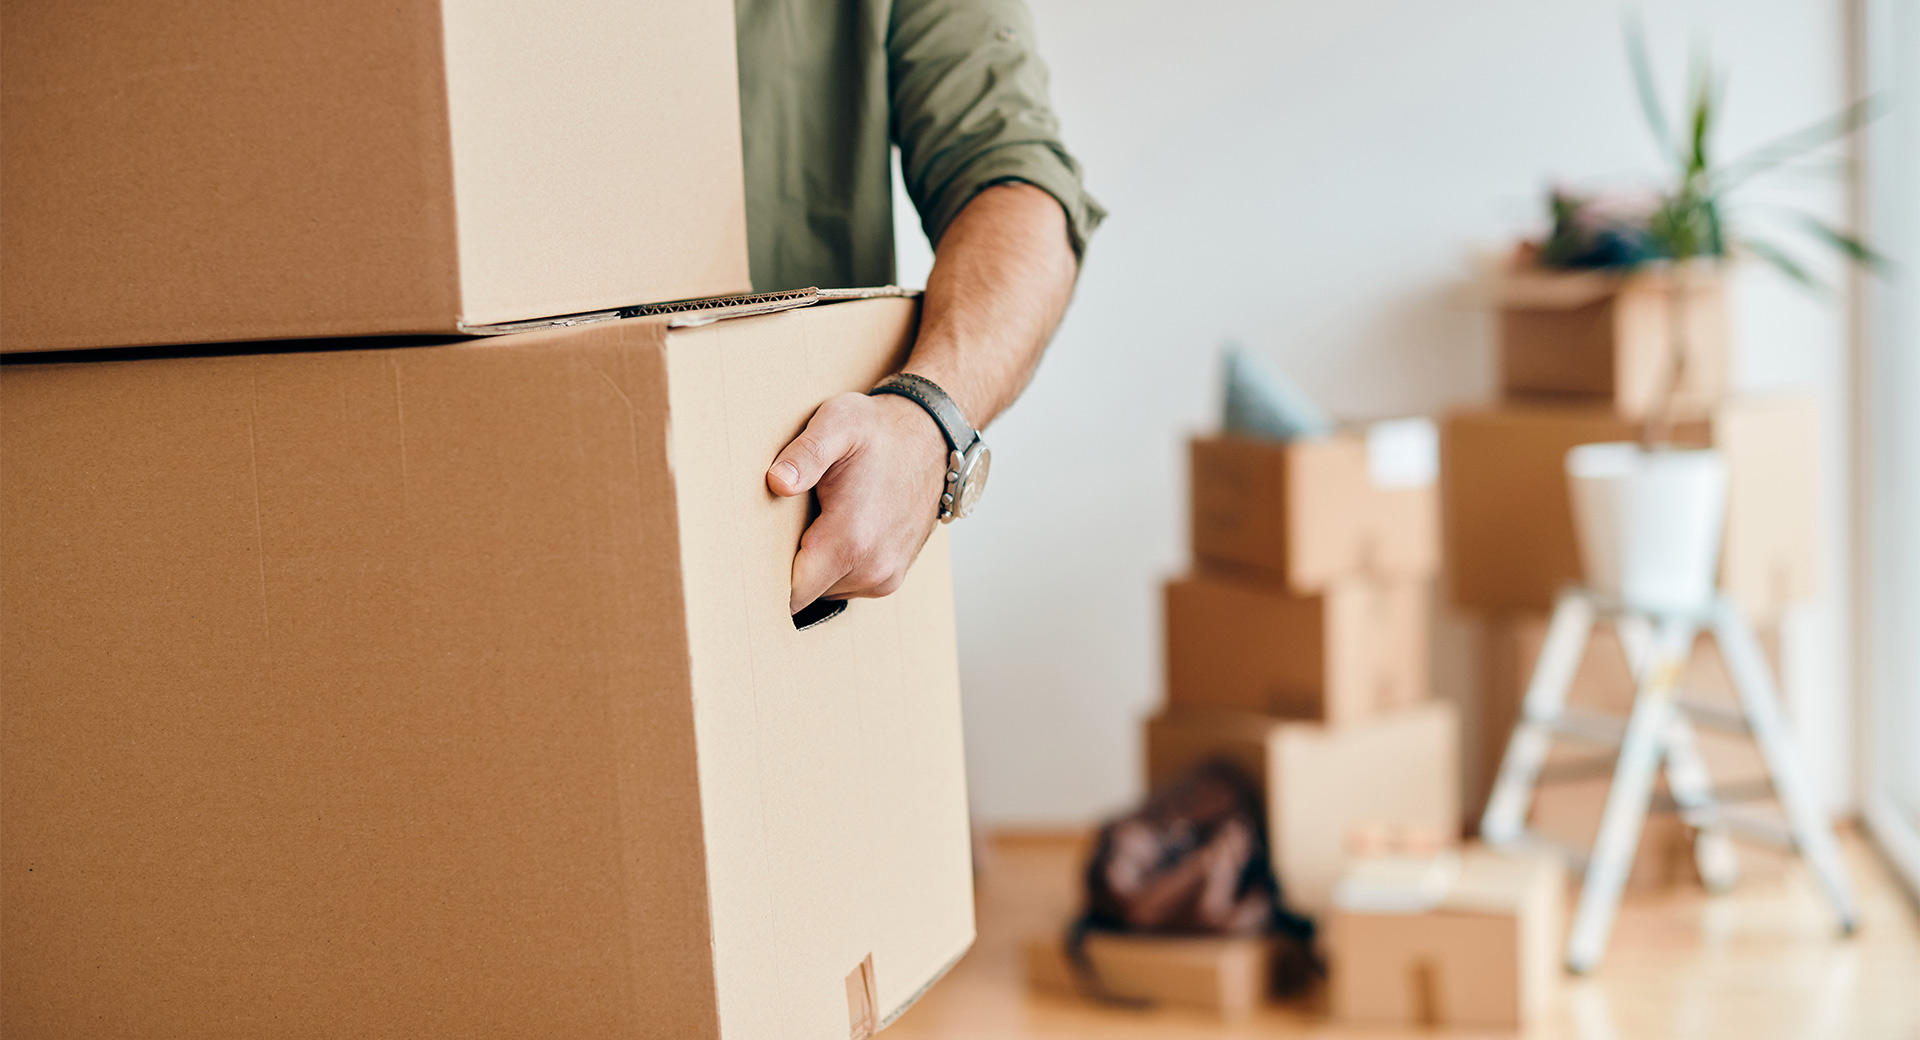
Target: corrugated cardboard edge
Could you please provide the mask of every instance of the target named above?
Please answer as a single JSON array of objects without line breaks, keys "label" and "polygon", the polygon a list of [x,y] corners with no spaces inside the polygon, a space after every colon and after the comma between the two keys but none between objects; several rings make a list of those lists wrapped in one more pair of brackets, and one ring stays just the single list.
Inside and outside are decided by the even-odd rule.
[{"label": "corrugated cardboard edge", "polygon": [[732,318],[762,315],[824,303],[894,297],[917,297],[922,290],[890,286],[861,288],[823,289],[812,287],[786,291],[644,304],[606,310],[496,324],[458,325],[462,333],[479,336],[495,336],[553,328],[562,328],[645,316],[672,315],[667,325],[672,328],[692,328]]}]

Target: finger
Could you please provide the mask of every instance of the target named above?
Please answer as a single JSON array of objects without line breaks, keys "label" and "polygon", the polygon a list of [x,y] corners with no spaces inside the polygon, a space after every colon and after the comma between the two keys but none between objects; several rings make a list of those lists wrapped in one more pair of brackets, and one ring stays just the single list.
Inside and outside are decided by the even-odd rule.
[{"label": "finger", "polygon": [[850,543],[836,530],[837,518],[824,512],[804,533],[801,546],[794,558],[790,597],[790,613],[796,613],[824,595],[852,571],[856,556]]},{"label": "finger", "polygon": [[817,410],[805,430],[782,450],[768,470],[767,484],[775,494],[786,497],[802,494],[815,486],[833,464],[851,452],[854,443],[853,424],[842,418],[840,411],[830,402]]},{"label": "finger", "polygon": [[830,598],[877,598],[887,596],[898,590],[904,579],[905,566],[892,563],[884,551],[875,550],[856,560],[852,569],[827,589],[824,595]]}]

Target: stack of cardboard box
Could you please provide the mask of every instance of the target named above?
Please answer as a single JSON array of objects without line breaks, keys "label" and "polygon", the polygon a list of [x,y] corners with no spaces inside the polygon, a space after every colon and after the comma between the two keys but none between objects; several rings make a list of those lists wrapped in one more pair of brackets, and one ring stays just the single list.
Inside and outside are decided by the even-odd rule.
[{"label": "stack of cardboard box", "polygon": [[1430,700],[1429,655],[1431,582],[1438,565],[1437,496],[1431,466],[1397,464],[1390,423],[1287,443],[1221,435],[1194,439],[1190,446],[1192,570],[1165,588],[1167,708],[1145,725],[1148,784],[1156,786],[1208,757],[1224,757],[1242,766],[1265,790],[1272,862],[1289,904],[1311,914],[1325,909],[1352,829],[1363,825],[1412,827],[1450,834],[1457,828],[1457,722],[1451,706]]},{"label": "stack of cardboard box", "polygon": [[[868,386],[901,363],[915,333],[916,303],[893,297],[732,319],[712,300],[580,317],[514,336],[463,338],[474,327],[748,289],[731,3],[306,4],[214,2],[47,7],[7,22],[0,81],[5,119],[0,460],[0,1034],[250,1036],[288,1033],[423,1037],[555,1036],[860,1039],[900,1012],[971,943],[972,907],[955,646],[945,540],[936,536],[896,595],[790,617],[790,563],[809,505],[769,494],[764,469],[824,398]],[[411,339],[256,341],[406,333]]]},{"label": "stack of cardboard box", "polygon": [[[1458,830],[1457,721],[1452,706],[1430,700],[1428,658],[1431,586],[1438,562],[1437,502],[1430,425],[1418,420],[1288,442],[1213,435],[1190,443],[1193,569],[1165,587],[1167,706],[1145,724],[1148,786],[1159,786],[1208,759],[1230,760],[1254,780],[1263,794],[1271,864],[1290,908],[1316,916],[1327,910],[1354,831],[1382,827],[1451,838]],[[1230,1015],[1250,1008],[1245,977],[1256,971],[1263,990],[1272,951],[1267,939],[1177,939],[1132,937],[1087,952],[1112,963],[1115,982],[1142,999],[1207,1005]],[[1029,955],[1033,976],[1043,986],[1064,976],[1055,943],[1036,943]]]},{"label": "stack of cardboard box", "polygon": [[[1671,275],[1528,272],[1503,275],[1499,303],[1501,403],[1448,414],[1442,428],[1444,526],[1451,601],[1486,621],[1485,681],[1472,743],[1477,747],[1473,808],[1483,803],[1499,765],[1555,596],[1582,576],[1562,460],[1570,448],[1583,443],[1640,440],[1661,413],[1662,388],[1676,348]],[[1815,586],[1814,508],[1818,498],[1817,411],[1808,397],[1739,397],[1728,393],[1730,341],[1722,276],[1709,270],[1688,274],[1683,373],[1666,409],[1673,444],[1720,448],[1730,465],[1730,494],[1719,583],[1764,631],[1786,605],[1810,597]],[[1539,830],[1591,840],[1606,782],[1604,771],[1581,783],[1541,787],[1531,823]],[[1582,706],[1623,711],[1633,687],[1615,643],[1604,632],[1589,648],[1571,699]],[[1670,816],[1651,822],[1635,876],[1646,881],[1672,877],[1685,856],[1686,834]],[[1742,745],[1708,740],[1707,755],[1720,783],[1760,780],[1758,763]],[[1709,654],[1697,654],[1688,684],[1695,692],[1732,700],[1723,670]]]}]

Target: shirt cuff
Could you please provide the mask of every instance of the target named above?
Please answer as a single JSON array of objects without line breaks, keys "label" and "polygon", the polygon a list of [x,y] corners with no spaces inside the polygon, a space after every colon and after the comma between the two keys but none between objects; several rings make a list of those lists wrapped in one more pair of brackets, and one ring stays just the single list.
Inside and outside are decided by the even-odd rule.
[{"label": "shirt cuff", "polygon": [[990,186],[1011,182],[1032,184],[1056,198],[1065,213],[1070,244],[1077,261],[1082,260],[1088,240],[1108,213],[1081,185],[1077,163],[1046,143],[1024,142],[996,146],[980,154],[959,171],[939,195],[938,201],[923,214],[923,229],[936,247],[944,231],[973,197]]}]

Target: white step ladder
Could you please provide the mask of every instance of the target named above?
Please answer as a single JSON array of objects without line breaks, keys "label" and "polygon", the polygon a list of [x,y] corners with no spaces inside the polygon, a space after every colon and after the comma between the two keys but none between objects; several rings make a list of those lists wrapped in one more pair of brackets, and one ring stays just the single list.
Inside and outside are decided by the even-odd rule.
[{"label": "white step ladder", "polygon": [[[1730,887],[1738,873],[1732,838],[1757,840],[1798,852],[1823,888],[1844,933],[1851,934],[1858,923],[1856,906],[1836,839],[1814,799],[1780,709],[1775,681],[1750,626],[1736,607],[1722,596],[1700,613],[1647,613],[1612,602],[1578,587],[1560,595],[1481,824],[1481,838],[1493,846],[1529,843],[1524,821],[1549,751],[1556,738],[1617,746],[1613,776],[1569,935],[1565,963],[1574,972],[1587,972],[1601,961],[1653,796],[1656,772],[1663,769],[1675,808],[1696,833],[1695,858],[1704,882],[1714,891]],[[1786,828],[1722,805],[1697,747],[1694,723],[1749,734],[1758,747],[1786,819]],[[1603,617],[1615,625],[1638,689],[1626,720],[1567,708],[1567,697],[1596,622]],[[1678,688],[1697,636],[1703,629],[1714,636],[1731,674],[1744,719],[1722,709],[1687,701]]]}]

